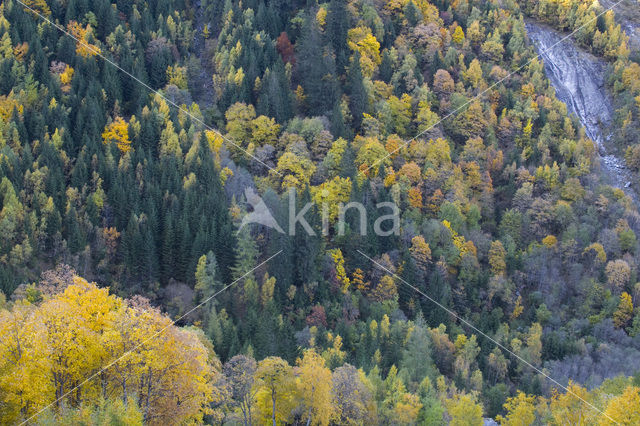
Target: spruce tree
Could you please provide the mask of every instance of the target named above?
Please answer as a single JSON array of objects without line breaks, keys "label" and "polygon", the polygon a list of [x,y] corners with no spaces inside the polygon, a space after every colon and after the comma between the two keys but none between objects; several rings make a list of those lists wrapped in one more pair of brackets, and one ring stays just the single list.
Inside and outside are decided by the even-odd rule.
[{"label": "spruce tree", "polygon": [[360,56],[357,51],[353,56],[349,68],[348,75],[349,105],[353,119],[353,128],[357,131],[359,130],[362,124],[363,116],[367,109],[367,93],[363,81],[363,77],[360,65]]},{"label": "spruce tree", "polygon": [[332,110],[335,102],[339,97],[337,81],[335,75],[335,66],[331,56],[325,51],[317,22],[314,16],[308,15],[306,19],[301,40],[296,44],[297,60],[297,75],[306,97],[307,114],[312,116],[323,115]]},{"label": "spruce tree", "polygon": [[422,20],[422,15],[420,11],[412,0],[410,0],[404,8],[404,13],[405,17],[410,25],[414,26]]},{"label": "spruce tree", "polygon": [[326,22],[326,31],[336,56],[336,69],[338,74],[342,75],[349,61],[349,49],[347,45],[347,41],[348,31],[350,27],[349,18],[349,12],[346,6],[347,4],[346,0],[331,0],[328,7]]},{"label": "spruce tree", "polygon": [[379,76],[382,81],[386,82],[390,82],[393,74],[393,65],[389,51],[385,49],[382,56],[382,60],[379,69]]}]

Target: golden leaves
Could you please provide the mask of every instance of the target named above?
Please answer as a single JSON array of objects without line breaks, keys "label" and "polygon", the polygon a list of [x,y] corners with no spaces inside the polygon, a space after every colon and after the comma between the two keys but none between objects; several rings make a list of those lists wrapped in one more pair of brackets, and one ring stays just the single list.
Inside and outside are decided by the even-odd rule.
[{"label": "golden leaves", "polygon": [[[51,15],[51,11],[46,1],[44,0],[21,0],[28,8],[32,9],[41,14],[47,17]],[[33,13],[29,9],[28,12]]]},{"label": "golden leaves", "polygon": [[360,53],[360,65],[364,76],[371,77],[377,66],[381,63],[380,48],[380,43],[379,43],[369,27],[362,26],[353,28],[348,31],[348,45],[351,50],[356,51]]},{"label": "golden leaves", "polygon": [[116,142],[117,146],[121,152],[125,153],[131,151],[131,143],[128,132],[128,123],[124,121],[121,117],[117,117],[114,121],[107,125],[102,133],[103,143],[107,144],[111,142]]},{"label": "golden leaves", "polygon": [[27,42],[22,42],[24,43],[19,44],[13,48],[13,54],[16,60],[20,62],[21,62],[28,51],[29,50],[29,46]]},{"label": "golden leaves", "polygon": [[293,187],[302,190],[308,183],[316,168],[312,161],[307,158],[298,156],[291,152],[285,152],[279,159],[276,169],[270,171],[270,177],[277,180],[281,180],[281,185],[282,189]]},{"label": "golden leaves", "polygon": [[67,85],[71,83],[72,78],[74,74],[74,69],[67,64],[64,70],[60,75],[60,80],[63,85]]},{"label": "golden leaves", "polygon": [[340,203],[347,203],[350,198],[352,186],[352,183],[350,178],[335,177],[322,183],[321,185],[311,188],[311,193],[314,203],[322,208],[326,207],[328,210],[328,216],[331,221],[333,221],[339,217]]},{"label": "golden leaves", "polygon": [[91,43],[90,41],[93,37],[93,31],[91,25],[84,27],[79,23],[75,21],[70,21],[66,27],[76,41],[76,53],[85,58],[101,54],[101,49],[96,45]]},{"label": "golden leaves", "polygon": [[601,425],[622,424],[629,425],[636,424],[640,424],[640,388],[633,386],[627,386],[621,395],[611,399],[608,404],[603,416],[600,421]]},{"label": "golden leaves", "polygon": [[340,284],[342,292],[346,293],[350,285],[350,280],[346,273],[345,266],[345,262],[341,249],[334,249],[329,251],[329,253],[334,263],[335,269],[336,277]]},{"label": "golden leaves", "polygon": [[7,96],[0,96],[0,118],[6,122],[12,115],[15,110],[17,110],[19,114],[22,114],[24,107],[18,101],[15,97],[12,90]]},{"label": "golden leaves", "polygon": [[168,65],[166,72],[169,84],[173,84],[180,89],[187,89],[187,72],[186,67],[181,67],[177,66],[173,67]]},{"label": "golden leaves", "polygon": [[422,271],[426,271],[428,266],[431,262],[431,248],[422,235],[417,235],[412,238],[411,242],[411,246],[409,250],[416,264]]},{"label": "golden leaves", "polygon": [[304,406],[303,417],[309,424],[318,425],[328,425],[334,409],[332,402],[332,388],[331,371],[325,365],[325,360],[313,349],[309,349],[304,352],[303,358],[298,360],[298,375],[296,383],[298,396],[297,400]]},{"label": "golden leaves", "polygon": [[461,45],[463,44],[465,40],[465,36],[464,32],[460,26],[458,24],[455,29],[452,36],[452,39],[456,44]]},{"label": "golden leaves", "polygon": [[622,328],[627,326],[631,320],[633,316],[633,304],[631,296],[627,292],[623,292],[620,297],[620,301],[617,309],[613,315],[613,320],[616,327]]},{"label": "golden leaves", "polygon": [[[94,402],[107,391],[114,400],[137,395],[137,404],[146,406],[148,422],[165,425],[168,420],[183,422],[200,421],[214,395],[213,380],[215,358],[202,342],[198,332],[176,328],[169,318],[139,299],[126,301],[77,276],[64,292],[53,296],[36,306],[22,301],[15,303],[10,311],[0,311],[0,391],[3,395],[4,402],[0,420],[4,423],[13,423],[35,413],[62,396],[62,404],[73,407]],[[110,365],[97,379],[84,381],[106,365]]]}]

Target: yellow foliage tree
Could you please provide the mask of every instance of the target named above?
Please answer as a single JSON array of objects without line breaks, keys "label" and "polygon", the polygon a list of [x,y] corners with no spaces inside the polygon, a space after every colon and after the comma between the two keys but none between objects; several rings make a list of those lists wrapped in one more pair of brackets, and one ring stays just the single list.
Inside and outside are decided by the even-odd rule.
[{"label": "yellow foliage tree", "polygon": [[489,263],[491,267],[491,271],[494,276],[499,276],[504,274],[506,270],[506,251],[500,241],[496,240],[497,241],[492,242],[490,247],[489,254]]},{"label": "yellow foliage tree", "polygon": [[[17,302],[10,311],[0,311],[0,392],[5,400],[0,415],[2,423],[18,423],[53,403],[57,413],[59,407],[78,408],[89,405],[107,394],[111,400],[120,399],[126,405],[132,399],[144,415],[145,422],[151,424],[165,424],[176,421],[185,423],[201,421],[204,414],[211,413],[209,406],[217,395],[213,382],[215,370],[219,364],[202,333],[175,327],[170,319],[144,302],[123,300],[77,276],[63,293],[54,295],[37,306],[25,302]],[[90,380],[85,380],[101,369],[105,369]]]},{"label": "yellow foliage tree", "polygon": [[302,411],[302,418],[308,426],[309,424],[318,425],[328,425],[330,419],[333,415],[334,408],[332,396],[331,375],[331,371],[325,365],[325,360],[312,349],[309,349],[304,352],[303,358],[298,360],[297,392]]},{"label": "yellow foliage tree", "polygon": [[390,158],[386,150],[382,144],[377,138],[371,137],[365,139],[364,142],[358,151],[356,158],[356,162],[361,172],[368,176],[377,176],[380,166],[386,166],[390,164]]},{"label": "yellow foliage tree", "polygon": [[448,229],[451,234],[453,244],[458,250],[460,254],[461,258],[471,250],[473,250],[472,246],[468,244],[464,236],[460,235],[451,227],[451,223],[447,220],[443,220],[442,223],[444,227]]},{"label": "yellow foliage tree", "polygon": [[585,254],[590,251],[592,250],[596,253],[596,257],[597,261],[601,264],[604,264],[607,260],[607,256],[602,244],[595,242],[597,243],[593,243],[584,249],[583,254]]},{"label": "yellow foliage tree", "polygon": [[397,300],[398,296],[397,288],[393,278],[389,275],[384,275],[374,289],[372,295],[375,300],[381,302],[391,300]]},{"label": "yellow foliage tree", "polygon": [[613,319],[615,326],[621,328],[626,327],[629,323],[633,315],[633,305],[631,296],[627,292],[623,292],[620,297],[620,301],[617,309],[613,315]]},{"label": "yellow foliage tree", "polygon": [[536,396],[529,396],[521,391],[518,391],[515,397],[508,398],[504,405],[504,408],[507,413],[504,417],[499,414],[496,419],[501,425],[508,426],[528,426],[534,423],[536,417],[535,413],[536,409]]},{"label": "yellow foliage tree", "polygon": [[350,285],[350,280],[347,275],[345,269],[344,265],[345,263],[343,255],[339,248],[329,251],[335,266],[336,275],[338,280],[341,285],[342,292],[346,293]]},{"label": "yellow foliage tree", "polygon": [[408,191],[408,197],[409,205],[414,208],[419,209],[423,208],[423,201],[422,192],[419,187],[411,187]]},{"label": "yellow foliage tree", "polygon": [[418,396],[406,391],[406,387],[400,378],[395,378],[392,382],[389,391],[388,396],[383,403],[388,406],[388,410],[387,415],[394,424],[399,424],[403,425],[416,424],[422,405]]},{"label": "yellow foliage tree", "polygon": [[264,307],[273,300],[274,291],[276,282],[276,277],[269,277],[269,273],[265,273],[263,280],[263,283],[261,289],[261,302]]},{"label": "yellow foliage tree", "polygon": [[511,314],[511,319],[513,319],[517,318],[521,315],[524,310],[524,308],[522,305],[522,297],[520,294],[516,300],[515,305]]},{"label": "yellow foliage tree", "polygon": [[461,45],[463,44],[465,40],[465,36],[464,32],[460,26],[458,24],[455,29],[452,36],[452,39],[456,44]]},{"label": "yellow foliage tree", "polygon": [[623,287],[629,280],[631,275],[631,269],[628,263],[621,259],[616,260],[608,262],[605,270],[607,277],[608,282],[614,289],[618,289]]},{"label": "yellow foliage tree", "polygon": [[444,404],[447,410],[450,420],[449,425],[454,426],[467,426],[484,424],[482,416],[483,410],[481,405],[477,402],[477,398],[472,394],[464,394],[455,393],[452,397],[445,400]]},{"label": "yellow foliage tree", "polygon": [[352,282],[357,290],[364,294],[368,293],[370,290],[370,282],[364,282],[364,273],[360,268],[356,268],[352,275]]},{"label": "yellow foliage tree", "polygon": [[261,115],[251,121],[251,131],[252,129],[251,139],[253,143],[259,146],[267,144],[275,145],[277,140],[278,134],[280,130],[280,125],[276,123],[274,119]]},{"label": "yellow foliage tree", "polygon": [[468,68],[463,74],[466,80],[472,84],[473,88],[477,88],[481,81],[483,77],[483,73],[480,62],[476,59],[473,59]]},{"label": "yellow foliage tree", "polygon": [[427,270],[428,266],[431,262],[431,250],[429,244],[427,243],[422,235],[418,235],[413,237],[411,241],[410,253],[418,268],[424,272]]},{"label": "yellow foliage tree", "polygon": [[285,152],[278,160],[277,169],[269,171],[271,178],[279,182],[282,189],[293,187],[301,190],[307,185],[316,168],[312,161],[307,158],[301,157],[291,152]]},{"label": "yellow foliage tree", "polygon": [[360,63],[363,75],[370,78],[373,74],[377,66],[381,63],[380,48],[380,44],[369,27],[363,26],[359,26],[348,31],[348,35],[347,42],[350,49],[360,53]]},{"label": "yellow foliage tree", "polygon": [[352,183],[350,178],[336,177],[332,179],[324,182],[321,185],[311,188],[311,193],[313,201],[319,208],[324,209],[326,204],[329,220],[333,221],[338,218],[340,211],[340,205],[348,202],[351,195]]},{"label": "yellow foliage tree", "polygon": [[257,370],[255,374],[256,400],[256,404],[262,424],[270,423],[274,426],[287,420],[291,411],[295,404],[295,378],[293,374],[293,368],[284,360],[278,357],[268,357],[259,362]]},{"label": "yellow foliage tree", "polygon": [[41,14],[47,17],[51,15],[51,12],[49,7],[46,1],[44,0],[20,0],[27,6],[32,9],[37,11]]},{"label": "yellow foliage tree", "polygon": [[562,394],[554,390],[550,404],[551,414],[555,424],[588,425],[597,423],[597,411],[583,402],[586,401],[591,402],[592,399],[590,393],[584,388],[570,381],[567,387],[567,392]]},{"label": "yellow foliage tree", "polygon": [[128,132],[128,123],[124,121],[121,117],[116,117],[110,124],[106,125],[102,135],[103,143],[107,144],[115,141],[121,152],[125,153],[131,151],[131,143]]},{"label": "yellow foliage tree", "polygon": [[187,89],[187,78],[186,67],[172,66],[168,66],[166,72],[169,84],[173,84],[174,85],[181,89]]},{"label": "yellow foliage tree", "polygon": [[547,247],[550,248],[552,248],[556,246],[557,242],[557,238],[553,235],[547,235],[546,237],[542,239],[542,244]]},{"label": "yellow foliage tree", "polygon": [[218,132],[213,130],[205,130],[205,136],[210,148],[215,155],[219,164],[219,158],[220,150],[224,142],[222,135]]},{"label": "yellow foliage tree", "polygon": [[75,21],[70,21],[66,27],[76,41],[76,53],[85,58],[101,54],[101,49],[96,45],[90,43],[90,39],[93,35],[93,31],[91,25],[84,27],[79,23]]},{"label": "yellow foliage tree", "polygon": [[8,95],[4,95],[0,96],[0,116],[5,123],[11,116],[16,109],[20,115],[22,114],[24,107],[17,100],[14,95],[13,90]]},{"label": "yellow foliage tree", "polygon": [[42,373],[50,370],[50,359],[41,355],[47,353],[47,342],[42,337],[44,328],[42,323],[34,319],[36,307],[25,301],[18,301],[10,311],[6,310],[0,311],[0,387],[3,396],[2,409],[0,413],[0,419],[2,424],[15,424],[25,417],[34,414],[45,407],[48,403],[54,400],[55,392],[54,384],[48,375]]},{"label": "yellow foliage tree", "polygon": [[320,28],[323,29],[326,24],[327,11],[326,8],[321,7],[316,14],[316,20]]},{"label": "yellow foliage tree", "polygon": [[63,85],[67,85],[71,83],[73,75],[74,75],[74,69],[70,66],[67,64],[65,67],[64,71],[60,74],[60,80]]},{"label": "yellow foliage tree", "polygon": [[256,115],[253,105],[247,105],[243,103],[235,103],[225,111],[225,117],[227,121],[226,129],[230,138],[238,145],[245,146],[249,143],[253,125],[252,121],[255,119]]},{"label": "yellow foliage tree", "polygon": [[621,395],[618,396],[609,400],[607,407],[600,419],[600,425],[636,425],[640,424],[640,388],[633,386],[628,386]]},{"label": "yellow foliage tree", "polygon": [[327,342],[333,345],[322,352],[322,358],[326,361],[327,367],[333,369],[338,367],[344,364],[344,361],[347,355],[346,351],[342,350],[342,338],[339,334],[334,337],[329,331],[327,334]]}]

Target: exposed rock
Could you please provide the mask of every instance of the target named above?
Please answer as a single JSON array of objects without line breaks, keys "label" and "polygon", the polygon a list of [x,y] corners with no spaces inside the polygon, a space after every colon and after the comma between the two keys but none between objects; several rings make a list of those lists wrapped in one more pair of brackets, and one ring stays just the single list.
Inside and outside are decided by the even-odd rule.
[{"label": "exposed rock", "polygon": [[566,104],[570,113],[574,113],[583,125],[588,136],[597,143],[601,162],[601,167],[610,184],[623,190],[637,203],[638,197],[626,183],[632,180],[631,174],[625,166],[624,160],[614,155],[609,148],[610,134],[603,131],[611,124],[613,116],[613,106],[605,86],[606,62],[579,48],[571,38],[547,26],[528,21],[526,25],[528,34],[542,58],[547,76],[556,90],[557,97]]},{"label": "exposed rock", "polygon": [[570,112],[575,113],[583,124],[589,137],[601,145],[603,141],[601,126],[609,124],[613,116],[611,105],[606,93],[604,75],[606,68],[606,64],[594,56],[576,47],[572,40],[550,28],[529,21],[526,26],[528,34],[536,46],[540,55],[544,61],[545,69],[557,93],[557,97],[567,105]]}]

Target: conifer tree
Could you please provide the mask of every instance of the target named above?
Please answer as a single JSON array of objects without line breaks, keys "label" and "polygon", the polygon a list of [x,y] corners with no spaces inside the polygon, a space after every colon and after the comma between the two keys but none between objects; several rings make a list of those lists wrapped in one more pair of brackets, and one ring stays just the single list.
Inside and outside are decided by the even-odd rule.
[{"label": "conifer tree", "polygon": [[350,26],[349,21],[349,12],[347,9],[345,0],[330,0],[328,8],[326,22],[326,31],[336,56],[336,69],[338,74],[342,74],[347,66],[349,61],[349,51],[347,41],[348,30]]},{"label": "conifer tree", "polygon": [[363,77],[360,65],[360,55],[357,51],[353,56],[350,63],[348,74],[349,96],[349,105],[353,119],[353,127],[358,131],[362,125],[363,115],[367,110],[367,94],[363,82]]},{"label": "conifer tree", "polygon": [[314,16],[308,14],[302,32],[301,39],[297,44],[297,73],[306,97],[307,112],[310,116],[323,115],[332,109],[338,96],[338,87],[335,75],[335,65],[331,55],[327,53],[322,43],[322,38]]}]

